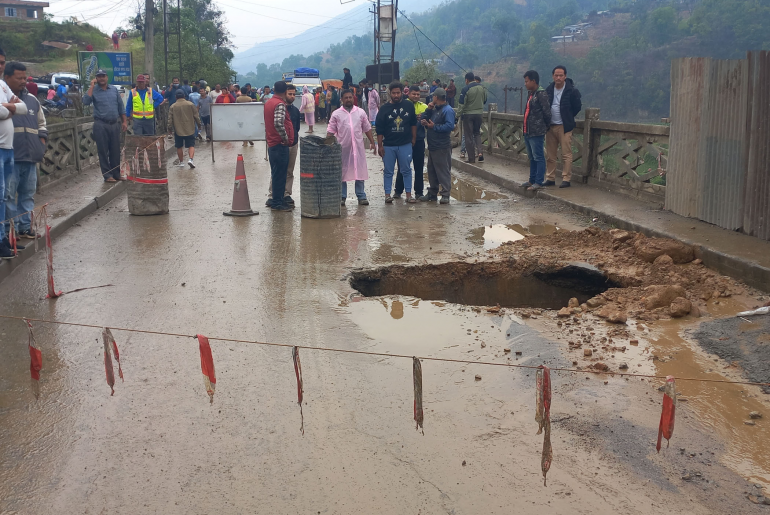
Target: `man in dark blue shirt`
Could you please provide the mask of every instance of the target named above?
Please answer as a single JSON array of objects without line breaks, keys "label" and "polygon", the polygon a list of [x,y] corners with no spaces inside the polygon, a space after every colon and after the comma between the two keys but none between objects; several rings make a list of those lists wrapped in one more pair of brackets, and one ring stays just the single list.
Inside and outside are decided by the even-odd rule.
[{"label": "man in dark blue shirt", "polygon": [[127,120],[123,103],[117,88],[108,84],[108,78],[106,73],[103,69],[99,69],[96,74],[96,78],[92,80],[90,88],[83,97],[84,106],[93,105],[93,115],[94,119],[93,136],[97,146],[101,170],[105,182],[115,182],[119,180],[126,180],[120,176],[120,132],[127,130]]},{"label": "man in dark blue shirt", "polygon": [[[180,89],[183,91],[180,81],[178,77],[174,77],[172,80],[172,85],[166,90],[165,95],[166,99],[169,103],[169,107],[175,103],[176,99],[176,91]],[[187,99],[187,95],[185,92],[185,99]]]}]

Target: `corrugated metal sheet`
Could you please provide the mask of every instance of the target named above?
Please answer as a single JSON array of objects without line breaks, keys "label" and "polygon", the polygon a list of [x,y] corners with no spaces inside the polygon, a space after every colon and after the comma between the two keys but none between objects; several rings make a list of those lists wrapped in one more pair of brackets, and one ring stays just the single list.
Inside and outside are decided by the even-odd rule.
[{"label": "corrugated metal sheet", "polygon": [[705,78],[706,87],[697,152],[698,177],[696,190],[698,194],[697,204],[698,208],[697,217],[707,222],[732,230],[740,229],[743,224],[744,177],[746,172],[748,144],[746,132],[747,128],[748,64],[746,60],[711,60],[708,74]]},{"label": "corrugated metal sheet", "polygon": [[671,79],[671,131],[665,207],[675,213],[700,219],[730,230],[738,230],[770,241],[770,52],[750,52],[746,60],[715,60],[708,58],[684,58],[672,60]]},{"label": "corrugated metal sheet", "polygon": [[710,58],[679,58],[672,60],[671,71],[671,113],[670,146],[665,197],[665,208],[683,216],[694,217],[698,214],[697,203],[698,194],[695,186],[698,181],[698,167],[697,152],[701,127],[701,116],[707,84],[705,77],[709,76]]},{"label": "corrugated metal sheet", "polygon": [[770,52],[761,52],[750,52],[748,56],[749,77],[748,100],[748,110],[749,144],[744,207],[743,228],[745,233],[770,241]]}]

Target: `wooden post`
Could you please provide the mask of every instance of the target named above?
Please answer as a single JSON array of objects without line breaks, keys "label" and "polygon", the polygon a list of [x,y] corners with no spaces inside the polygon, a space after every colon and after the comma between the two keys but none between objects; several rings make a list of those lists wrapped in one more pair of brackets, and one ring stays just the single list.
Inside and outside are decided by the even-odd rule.
[{"label": "wooden post", "polygon": [[497,112],[497,103],[490,103],[488,112],[487,135],[487,150],[490,154],[491,152],[493,141],[493,123],[492,119],[493,113]]},{"label": "wooden post", "polygon": [[75,119],[73,126],[73,137],[75,157],[75,167],[78,172],[82,171],[82,166],[80,160],[80,149],[79,142],[80,142],[78,130],[78,119]]},{"label": "wooden post", "polygon": [[583,170],[584,176],[583,181],[587,182],[588,177],[594,175],[597,161],[597,151],[599,146],[600,140],[598,136],[594,138],[592,134],[592,122],[600,119],[600,108],[585,108],[584,132],[583,145]]}]

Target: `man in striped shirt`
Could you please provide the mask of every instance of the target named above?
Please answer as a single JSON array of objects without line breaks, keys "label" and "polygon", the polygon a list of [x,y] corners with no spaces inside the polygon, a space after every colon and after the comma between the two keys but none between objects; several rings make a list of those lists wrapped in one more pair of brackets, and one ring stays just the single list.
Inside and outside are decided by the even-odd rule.
[{"label": "man in striped shirt", "polygon": [[[273,95],[265,104],[264,113],[268,153],[271,169],[272,190],[276,192],[285,192],[287,174],[290,157],[290,148],[293,144],[295,130],[289,116],[286,101],[287,84],[283,81],[279,81],[274,84]],[[273,210],[280,211],[291,211],[293,207],[281,196],[271,199],[269,207]]]}]

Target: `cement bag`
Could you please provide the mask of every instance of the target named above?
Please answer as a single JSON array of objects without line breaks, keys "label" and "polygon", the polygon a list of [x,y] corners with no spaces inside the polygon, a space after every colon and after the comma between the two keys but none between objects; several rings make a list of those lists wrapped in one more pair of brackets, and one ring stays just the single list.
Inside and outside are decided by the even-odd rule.
[{"label": "cement bag", "polygon": [[314,136],[308,136],[300,139],[300,164],[301,216],[312,218],[332,218],[340,216],[341,198],[341,177],[342,173],[341,156],[341,146],[332,137],[328,143],[325,138]]},{"label": "cement bag", "polygon": [[169,197],[165,155],[165,143],[163,137],[126,135],[124,154],[121,157],[121,173],[125,172],[129,181],[127,186],[128,208],[131,215],[148,215],[167,214],[169,210]]}]

